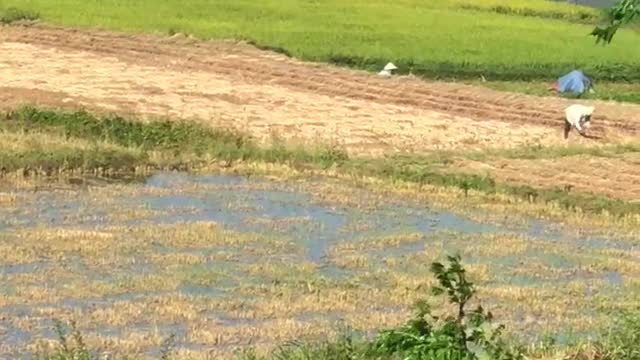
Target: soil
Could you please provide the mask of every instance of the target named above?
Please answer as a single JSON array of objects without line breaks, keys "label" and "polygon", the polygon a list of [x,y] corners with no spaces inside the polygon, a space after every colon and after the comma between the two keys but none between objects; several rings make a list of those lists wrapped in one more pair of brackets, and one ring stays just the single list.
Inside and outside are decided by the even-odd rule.
[{"label": "soil", "polygon": [[484,162],[465,160],[454,166],[455,170],[467,173],[485,174],[489,173],[497,180],[504,183],[549,187],[557,186],[561,187],[570,185],[574,191],[617,198],[629,201],[640,201],[640,153],[629,153],[614,158],[600,157],[591,157],[583,155],[552,159],[538,159],[534,160],[522,159],[500,159]]},{"label": "soil", "polygon": [[567,143],[605,143],[638,136],[640,132],[640,106],[589,101],[597,106],[591,131],[600,139],[586,139],[573,134],[568,141],[562,138],[563,109],[571,102],[564,99],[527,96],[450,83],[428,82],[410,76],[382,78],[374,74],[321,64],[306,63],[242,43],[227,41],[198,41],[182,36],[166,37],[63,28],[38,24],[26,26],[5,26],[0,29],[0,75],[3,81],[0,91],[2,106],[8,109],[27,102],[44,106],[70,108],[80,107],[99,112],[116,112],[145,119],[162,117],[191,119],[215,126],[233,127],[248,132],[262,141],[270,141],[275,136],[293,142],[339,144],[352,153],[376,156],[396,152],[416,152],[459,148],[471,150],[520,146],[527,144],[556,145]]},{"label": "soil", "polygon": [[[351,154],[377,156],[393,153],[412,153],[439,150],[476,150],[534,145],[541,146],[579,144],[595,146],[638,139],[640,132],[640,105],[602,101],[580,101],[551,97],[538,97],[492,90],[477,86],[425,81],[411,76],[380,77],[372,73],[301,61],[235,41],[202,41],[179,35],[168,37],[36,25],[0,26],[0,77],[0,109],[11,109],[26,103],[55,108],[81,108],[100,113],[116,113],[144,120],[156,118],[188,119],[208,125],[239,129],[266,143],[276,138],[307,145],[332,143],[342,146]],[[454,166],[457,171],[488,173],[500,180],[539,186],[554,186],[569,183],[579,190],[631,200],[640,199],[638,158],[569,158],[555,160],[494,160],[484,163],[465,161]],[[568,140],[563,139],[563,109],[575,101],[596,106],[590,133],[597,138],[585,138],[572,131]]]}]

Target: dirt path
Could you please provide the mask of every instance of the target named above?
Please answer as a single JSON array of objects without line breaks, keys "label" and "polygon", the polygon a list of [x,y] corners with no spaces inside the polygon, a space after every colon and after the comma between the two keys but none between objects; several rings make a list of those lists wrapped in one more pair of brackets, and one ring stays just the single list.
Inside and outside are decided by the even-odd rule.
[{"label": "dirt path", "polygon": [[[304,63],[246,45],[229,42],[198,42],[183,38],[168,38],[37,26],[13,26],[0,28],[0,75],[3,80],[0,89],[0,99],[6,108],[27,101],[50,106],[83,106],[96,111],[113,111],[140,116],[190,118],[210,124],[235,127],[248,132],[263,140],[268,140],[274,135],[293,141],[337,142],[352,152],[379,155],[384,152],[463,148],[473,149],[531,144],[562,144],[561,129],[562,108],[569,102],[559,99],[544,99],[498,92],[474,87],[440,83],[429,83],[408,77],[385,79],[364,72],[341,69],[325,65]],[[599,103],[594,131],[606,141],[612,141],[622,136],[637,136],[640,131],[640,106],[617,106]],[[574,137],[571,142],[594,141]]]}]

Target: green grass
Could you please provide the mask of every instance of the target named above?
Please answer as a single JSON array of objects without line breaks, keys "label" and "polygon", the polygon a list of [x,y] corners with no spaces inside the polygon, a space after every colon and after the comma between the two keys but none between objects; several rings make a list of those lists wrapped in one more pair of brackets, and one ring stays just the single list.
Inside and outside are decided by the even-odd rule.
[{"label": "green grass", "polygon": [[455,5],[465,9],[493,12],[503,14],[564,20],[581,23],[587,23],[591,24],[602,19],[603,15],[600,11],[586,6],[567,6],[567,4],[547,1],[515,0],[506,1],[502,0],[483,0],[479,1],[461,0]]},{"label": "green grass", "polygon": [[13,7],[9,7],[0,11],[0,24],[9,24],[14,23],[20,21],[31,21],[39,19],[39,15],[37,12],[29,10],[24,10],[19,8]]},{"label": "green grass", "polygon": [[557,203],[564,208],[570,210],[580,209],[590,213],[600,213],[604,211],[620,216],[632,213],[640,213],[640,204],[594,195],[579,193],[573,193],[562,187],[546,188],[536,188],[525,185],[514,185],[506,183],[498,183],[489,175],[483,176],[472,174],[451,173],[442,168],[442,164],[435,163],[430,159],[423,160],[419,157],[413,157],[408,161],[403,162],[395,158],[387,159],[378,161],[374,160],[366,162],[350,162],[344,167],[346,171],[355,171],[359,173],[396,180],[447,187],[459,188],[466,192],[473,190],[491,194],[506,194],[534,202],[539,201],[547,203]]},{"label": "green grass", "polygon": [[527,146],[510,149],[502,149],[471,153],[463,155],[467,158],[474,160],[486,160],[494,158],[513,159],[525,159],[529,160],[542,159],[555,159],[565,157],[581,155],[606,158],[615,157],[622,154],[636,153],[640,152],[640,143],[623,143],[594,147],[590,147],[577,145],[550,147],[545,147],[538,145]]},{"label": "green grass", "polygon": [[[130,149],[140,150],[144,152],[135,159],[142,165],[155,165],[150,162],[149,152],[159,151],[179,159],[182,154],[192,154],[195,158],[204,156],[226,161],[247,160],[271,162],[286,162],[324,164],[328,166],[347,157],[344,152],[330,147],[306,150],[302,148],[286,149],[282,144],[275,144],[268,148],[261,148],[246,136],[229,130],[205,128],[195,123],[165,120],[146,123],[130,121],[118,116],[98,118],[84,111],[59,113],[52,111],[42,111],[28,106],[7,115],[2,125],[7,131],[18,131],[23,133],[47,131],[65,139],[71,138],[92,141],[98,146],[105,143],[113,144]],[[3,165],[8,172],[32,164],[27,161],[29,158],[20,154],[5,154]],[[64,150],[51,155],[41,148],[33,157],[57,159],[59,163],[67,158]],[[99,151],[101,157],[105,157],[108,153],[104,151]],[[90,160],[96,162],[98,155]]]},{"label": "green grass", "polygon": [[[80,165],[83,169],[99,167],[120,170],[127,167],[141,166],[160,167],[164,165],[154,160],[154,154],[162,152],[165,166],[187,169],[212,160],[239,161],[253,161],[271,163],[285,163],[295,168],[303,169],[308,168],[325,169],[332,166],[343,173],[461,189],[466,193],[472,189],[489,194],[506,194],[532,201],[554,202],[569,210],[580,208],[584,212],[599,213],[603,211],[620,216],[631,213],[640,213],[640,204],[593,195],[571,192],[562,188],[540,188],[498,183],[488,175],[484,176],[448,172],[446,167],[452,155],[438,154],[419,156],[395,156],[377,159],[363,158],[349,158],[345,152],[336,147],[301,148],[289,148],[279,142],[269,147],[261,147],[247,136],[227,130],[209,128],[193,123],[167,120],[145,123],[129,120],[116,116],[98,118],[84,111],[72,112],[56,112],[27,107],[9,114],[1,126],[7,131],[22,134],[33,132],[50,134],[61,139],[62,145],[51,150],[41,146],[32,147],[26,151],[6,151],[0,158],[0,164],[4,171],[13,171],[27,167],[38,169],[46,166],[47,172],[55,173],[61,168],[70,168],[71,164]],[[586,148],[528,149],[503,151],[509,158],[549,158],[582,154],[604,156],[640,151],[639,145],[616,145],[599,149]],[[95,145],[76,154],[67,148],[64,141],[85,140]],[[491,157],[501,152],[463,155],[472,158]]]},{"label": "green grass", "polygon": [[[563,4],[547,4],[544,0],[472,2],[478,10],[464,9],[464,2],[449,0],[405,0],[393,2],[378,0],[357,0],[346,2],[335,0],[267,0],[259,2],[245,0],[193,1],[113,0],[108,2],[93,0],[2,0],[2,7],[15,6],[39,13],[45,21],[66,25],[98,27],[129,31],[144,31],[165,33],[184,32],[204,38],[225,38],[248,39],[260,45],[283,49],[294,56],[313,61],[328,62],[376,70],[391,60],[405,73],[411,71],[415,74],[436,78],[478,79],[482,75],[491,80],[552,80],[575,68],[580,68],[597,80],[632,81],[640,79],[640,35],[630,30],[622,31],[609,47],[596,46],[593,38],[587,35],[594,26],[549,18],[583,18],[590,22],[598,16],[596,12]],[[532,16],[510,15],[525,13]]]},{"label": "green grass", "polygon": [[[610,100],[623,102],[640,103],[640,84],[636,82],[628,82],[624,81],[618,82],[603,81],[594,83],[594,93],[585,93],[578,98],[585,99],[595,99],[608,101]],[[473,85],[479,85],[502,91],[516,92],[539,96],[559,96],[572,99],[578,97],[572,94],[559,94],[554,91],[548,91],[550,81],[488,81],[484,82],[477,80],[467,82]]]},{"label": "green grass", "polygon": [[71,147],[60,148],[53,151],[41,148],[37,148],[30,151],[15,153],[4,153],[0,154],[0,169],[4,172],[9,172],[23,169],[23,173],[27,175],[31,172],[47,175],[54,175],[58,172],[75,169],[93,169],[108,168],[115,172],[127,171],[144,162],[145,159],[132,152],[110,149],[97,146],[92,149],[79,149]]}]

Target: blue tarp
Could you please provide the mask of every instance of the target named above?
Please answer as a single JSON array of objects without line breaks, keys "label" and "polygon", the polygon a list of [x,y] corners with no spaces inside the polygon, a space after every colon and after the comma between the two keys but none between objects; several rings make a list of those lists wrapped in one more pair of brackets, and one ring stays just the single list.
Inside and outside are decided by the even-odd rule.
[{"label": "blue tarp", "polygon": [[591,86],[591,81],[582,71],[578,70],[574,70],[558,79],[558,92],[570,92],[582,94],[585,91]]}]

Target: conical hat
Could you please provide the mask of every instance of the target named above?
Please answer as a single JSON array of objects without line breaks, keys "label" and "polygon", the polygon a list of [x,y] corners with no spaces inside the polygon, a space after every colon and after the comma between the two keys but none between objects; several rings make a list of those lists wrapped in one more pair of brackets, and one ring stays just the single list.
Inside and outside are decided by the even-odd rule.
[{"label": "conical hat", "polygon": [[384,68],[384,70],[396,70],[398,69],[393,63],[389,62]]}]

